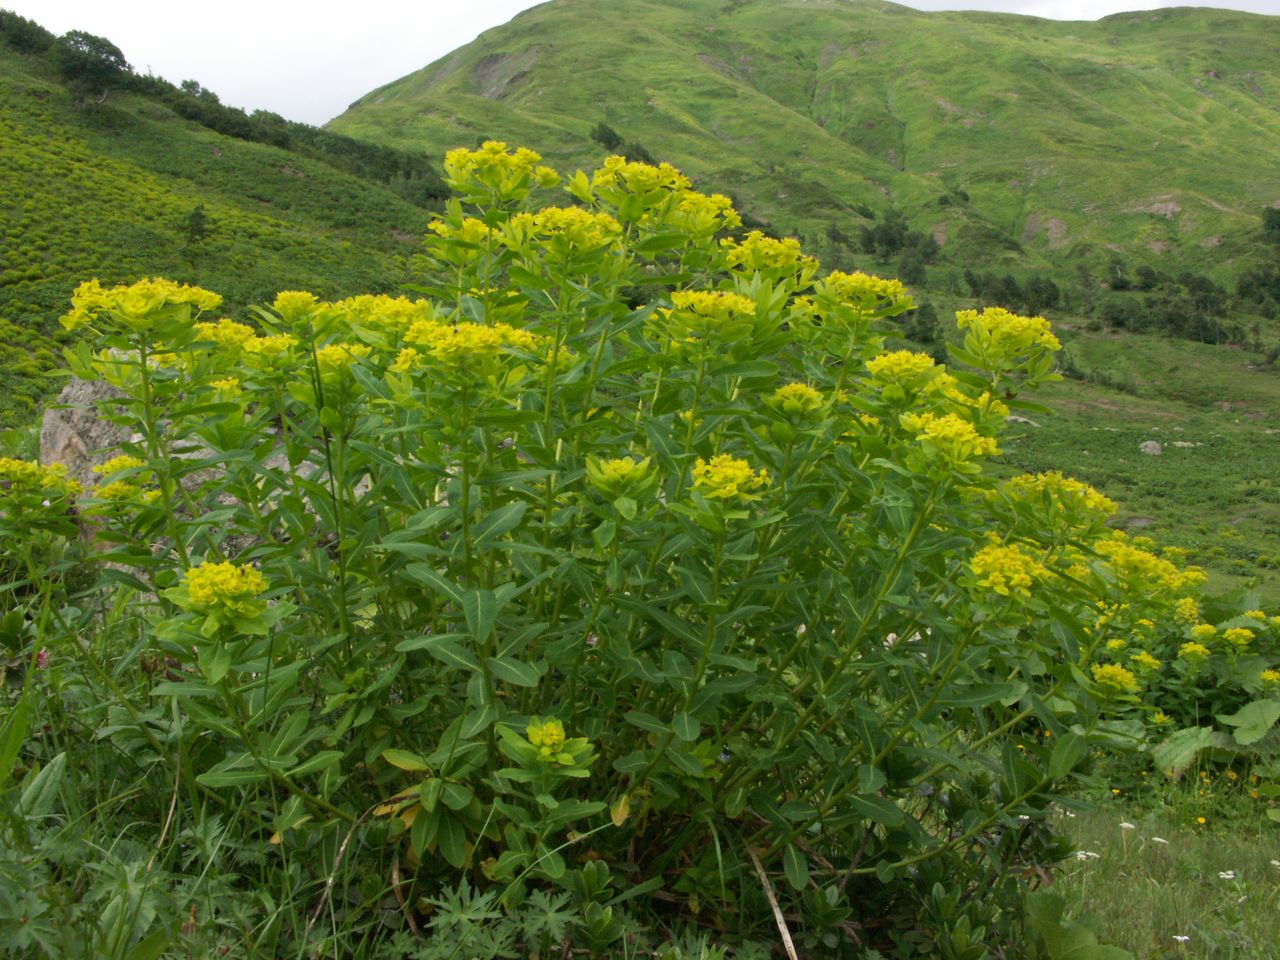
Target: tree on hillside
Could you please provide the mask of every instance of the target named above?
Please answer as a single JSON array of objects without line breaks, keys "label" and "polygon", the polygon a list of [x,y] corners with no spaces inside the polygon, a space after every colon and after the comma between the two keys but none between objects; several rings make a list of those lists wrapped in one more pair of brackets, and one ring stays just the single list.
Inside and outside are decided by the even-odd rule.
[{"label": "tree on hillside", "polygon": [[21,53],[32,54],[44,53],[54,41],[54,35],[38,24],[11,11],[0,9],[0,36],[7,45]]},{"label": "tree on hillside", "polygon": [[1280,208],[1272,207],[1264,210],[1263,217],[1263,232],[1265,237],[1269,240],[1274,243],[1280,244]]},{"label": "tree on hillside", "polygon": [[623,137],[601,120],[595,126],[590,133],[591,139],[610,151],[617,151],[624,143]]},{"label": "tree on hillside", "polygon": [[118,84],[130,74],[131,68],[120,49],[107,39],[81,31],[71,31],[56,39],[52,49],[54,65],[77,99],[77,105],[81,106],[91,99],[99,104],[104,101],[110,88]]}]

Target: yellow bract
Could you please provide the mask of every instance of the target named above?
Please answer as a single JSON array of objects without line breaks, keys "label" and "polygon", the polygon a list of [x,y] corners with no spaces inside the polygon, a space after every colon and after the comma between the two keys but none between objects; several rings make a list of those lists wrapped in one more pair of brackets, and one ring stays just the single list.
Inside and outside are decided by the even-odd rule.
[{"label": "yellow bract", "polygon": [[748,462],[725,454],[713,456],[710,462],[698,457],[693,471],[694,485],[704,497],[719,499],[735,499],[745,501],[757,500],[760,496],[759,491],[770,484],[771,480],[766,470],[754,471]]},{"label": "yellow bract", "polygon": [[1139,683],[1134,673],[1124,667],[1114,664],[1093,664],[1091,670],[1094,680],[1105,692],[1121,694],[1135,693],[1139,688]]},{"label": "yellow bract", "polygon": [[120,285],[106,290],[96,279],[84,282],[75,291],[72,298],[72,310],[60,320],[66,329],[76,329],[99,317],[108,316],[134,331],[151,329],[167,308],[182,307],[200,312],[216,309],[222,302],[221,296],[203,289],[158,278],[140,280],[132,285]]},{"label": "yellow bract", "polygon": [[1024,474],[1011,478],[1004,483],[1003,489],[1012,499],[1033,502],[1047,498],[1074,512],[1095,515],[1103,520],[1117,511],[1116,503],[1089,485],[1054,471],[1037,474]]},{"label": "yellow bract", "polygon": [[970,562],[970,568],[979,585],[1003,596],[1029,597],[1033,586],[1047,577],[1049,572],[1043,564],[1014,544],[990,544],[977,552]]},{"label": "yellow bract", "polygon": [[203,322],[195,324],[197,335],[200,339],[212,342],[221,347],[233,349],[242,347],[247,341],[257,338],[254,329],[246,325],[225,318],[215,322]]},{"label": "yellow bract", "polygon": [[927,412],[922,414],[906,413],[899,419],[903,428],[914,434],[919,441],[926,443],[953,463],[964,463],[978,457],[989,456],[999,453],[995,439],[983,436],[967,421],[954,414],[937,415]]},{"label": "yellow bract", "polygon": [[68,477],[66,466],[60,463],[43,466],[34,462],[4,457],[0,457],[0,497],[7,498],[27,494],[38,493],[45,497],[74,497],[82,490],[78,482]]},{"label": "yellow bract", "polygon": [[666,162],[656,166],[644,163],[627,161],[625,157],[615,155],[606,158],[600,169],[595,171],[591,179],[591,189],[596,190],[603,188],[622,188],[633,194],[643,194],[658,190],[682,191],[690,188],[690,181],[677,168]]},{"label": "yellow bract", "polygon": [[1193,666],[1203,662],[1211,656],[1211,651],[1201,643],[1193,641],[1184,643],[1179,647],[1178,656],[1186,661]]},{"label": "yellow bract", "polygon": [[825,402],[822,393],[811,385],[802,383],[790,383],[778,388],[773,394],[771,400],[772,405],[788,415],[803,417],[820,410]]},{"label": "yellow bract", "polygon": [[254,598],[269,587],[263,575],[251,566],[234,564],[228,561],[203,563],[186,571],[184,580],[190,599],[201,606],[230,605]]},{"label": "yellow bract", "polygon": [[874,380],[882,384],[908,385],[930,371],[938,367],[933,358],[928,355],[906,350],[902,350],[883,354],[867,362],[867,368]]},{"label": "yellow bract", "polygon": [[1009,361],[1040,348],[1056,351],[1062,346],[1052,331],[1046,318],[1021,316],[999,307],[988,307],[980,313],[975,310],[957,311],[956,316],[958,327],[969,330],[980,355],[990,361]]},{"label": "yellow bract", "polygon": [[748,270],[769,270],[790,269],[811,275],[818,267],[818,259],[804,254],[798,238],[776,238],[768,236],[758,230],[753,230],[740,240],[726,239],[721,240],[727,265],[731,267],[741,267]]},{"label": "yellow bract", "polygon": [[92,468],[94,472],[105,477],[127,470],[140,468],[146,466],[146,461],[126,454],[122,454]]}]

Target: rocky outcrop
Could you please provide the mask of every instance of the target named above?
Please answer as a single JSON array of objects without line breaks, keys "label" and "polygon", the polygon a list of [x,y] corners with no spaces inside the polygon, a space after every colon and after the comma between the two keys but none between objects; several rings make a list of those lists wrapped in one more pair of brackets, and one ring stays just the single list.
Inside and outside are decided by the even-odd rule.
[{"label": "rocky outcrop", "polygon": [[78,481],[87,489],[95,485],[97,478],[92,469],[114,456],[118,445],[130,437],[128,430],[103,418],[97,410],[98,402],[123,396],[119,391],[105,383],[73,379],[59,394],[55,402],[45,411],[40,432],[39,460],[42,464],[63,463],[67,468],[69,476]]}]

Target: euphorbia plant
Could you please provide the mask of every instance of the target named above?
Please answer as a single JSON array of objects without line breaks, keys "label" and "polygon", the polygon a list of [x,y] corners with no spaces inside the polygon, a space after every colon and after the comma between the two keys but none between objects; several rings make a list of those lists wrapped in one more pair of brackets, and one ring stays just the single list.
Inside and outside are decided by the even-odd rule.
[{"label": "euphorbia plant", "polygon": [[[745,234],[728,198],[698,193],[676,169],[615,159],[569,178],[556,206],[541,201],[559,180],[532,152],[493,143],[448,154],[445,173],[458,196],[428,233],[419,299],[364,296],[326,303],[304,292],[283,292],[253,327],[213,318],[216,296],[156,281],[115,290],[81,287],[68,323],[93,327],[101,343],[70,358],[80,376],[107,378],[125,394],[111,410],[137,437],[122,451],[144,463],[155,492],[103,517],[112,560],[133,570],[158,643],[182,669],[155,691],[190,716],[184,752],[202,785],[273,828],[284,845],[314,844],[337,819],[372,842],[358,848],[374,870],[408,858],[396,888],[430,892],[467,874],[516,902],[536,883],[583,890],[582,863],[605,860],[627,884],[675,889],[695,911],[732,897],[764,905],[753,858],[808,924],[838,931],[874,912],[914,924],[922,895],[941,876],[976,891],[967,923],[987,922],[1020,887],[1014,864],[1055,854],[1040,825],[1056,788],[1099,742],[1116,742],[1130,728],[1113,719],[1134,693],[1102,670],[1100,615],[1123,602],[1126,617],[1166,618],[1196,577],[1156,591],[1145,578],[1158,558],[1108,532],[1109,500],[1057,475],[998,483],[988,469],[1009,409],[1052,373],[1057,341],[1044,320],[993,309],[962,312],[955,368],[888,344],[913,300],[901,283],[860,273],[823,273],[796,241]],[[1033,723],[1053,736],[1019,751],[1011,735]]]}]

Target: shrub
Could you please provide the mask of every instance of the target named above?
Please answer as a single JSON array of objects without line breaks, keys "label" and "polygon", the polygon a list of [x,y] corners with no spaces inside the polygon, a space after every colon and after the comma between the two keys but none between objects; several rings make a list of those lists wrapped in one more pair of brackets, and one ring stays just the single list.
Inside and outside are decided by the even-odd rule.
[{"label": "shrub", "polygon": [[[908,957],[1015,948],[1028,878],[1066,852],[1046,823],[1055,792],[1096,746],[1129,741],[1141,678],[1104,657],[1106,611],[1164,622],[1199,581],[1105,528],[1114,505],[1089,487],[1054,473],[997,483],[986,470],[1011,403],[1052,374],[1057,341],[1044,320],[996,309],[960,312],[954,371],[921,354],[883,349],[912,300],[898,281],[820,270],[794,240],[723,236],[740,224],[727,198],[697,193],[676,169],[611,159],[563,184],[574,206],[541,206],[536,197],[560,181],[532,152],[489,143],[445,158],[455,198],[433,226],[420,264],[423,300],[370,295],[328,303],[307,292],[281,292],[256,327],[217,319],[218,295],[158,279],[118,288],[82,284],[64,323],[90,335],[69,359],[78,376],[105,380],[121,393],[103,409],[132,435],[79,508],[94,523],[100,581],[40,638],[99,691],[98,738],[143,758],[171,814],[199,824],[211,804],[260,864],[227,889],[261,883],[260,870],[295,892],[252,940],[261,956],[297,950],[314,929],[404,927],[396,945],[424,923],[456,948],[510,956],[516,923],[534,953],[565,942],[608,956],[617,941],[695,918],[736,942],[773,937],[772,899],[804,944],[849,957],[874,944]],[[27,744],[33,778],[53,748]],[[9,598],[24,624],[40,610]],[[158,868],[187,870],[176,850]],[[1018,746],[1025,729],[1052,734]]]}]

